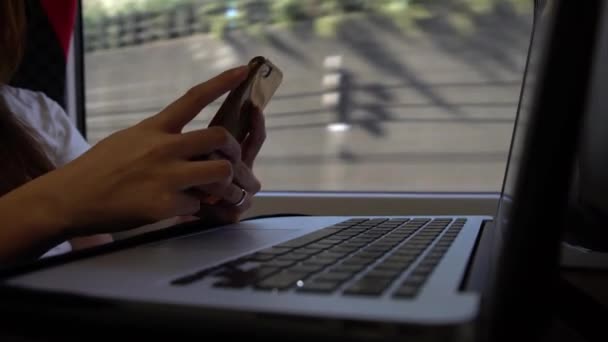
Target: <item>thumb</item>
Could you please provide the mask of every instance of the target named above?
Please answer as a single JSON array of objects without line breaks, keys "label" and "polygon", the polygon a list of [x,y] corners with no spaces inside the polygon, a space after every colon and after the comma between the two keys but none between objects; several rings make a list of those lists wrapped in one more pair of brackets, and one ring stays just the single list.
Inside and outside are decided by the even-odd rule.
[{"label": "thumb", "polygon": [[248,66],[240,66],[226,71],[203,83],[194,86],[178,99],[172,103],[155,116],[151,118],[150,122],[161,127],[168,132],[175,133],[181,132],[184,126],[190,122],[202,109],[225,93],[235,88],[247,77]]}]

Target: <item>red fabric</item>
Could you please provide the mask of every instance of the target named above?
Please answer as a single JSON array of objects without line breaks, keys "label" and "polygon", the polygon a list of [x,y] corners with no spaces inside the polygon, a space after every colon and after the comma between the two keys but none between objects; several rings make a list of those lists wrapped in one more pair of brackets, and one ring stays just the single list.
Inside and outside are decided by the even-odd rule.
[{"label": "red fabric", "polygon": [[42,6],[45,10],[49,19],[49,21],[60,43],[66,59],[68,54],[71,40],[74,28],[76,10],[77,6],[77,0],[40,0]]}]

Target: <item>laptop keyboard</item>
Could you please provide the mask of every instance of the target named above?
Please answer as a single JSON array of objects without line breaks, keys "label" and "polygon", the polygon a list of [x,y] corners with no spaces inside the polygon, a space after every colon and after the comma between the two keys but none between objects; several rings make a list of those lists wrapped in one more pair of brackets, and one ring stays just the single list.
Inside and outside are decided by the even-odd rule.
[{"label": "laptop keyboard", "polygon": [[284,291],[293,289],[297,292],[320,293],[330,294],[338,291],[344,295],[365,296],[381,296],[402,273],[410,271],[391,295],[401,298],[411,298],[416,296],[420,289],[464,226],[466,219],[437,218],[432,220],[427,218],[401,219],[350,219],[229,262],[175,279],[170,284],[177,286],[185,286],[210,277],[214,279],[213,286],[219,288],[241,289],[250,288],[261,291]]}]

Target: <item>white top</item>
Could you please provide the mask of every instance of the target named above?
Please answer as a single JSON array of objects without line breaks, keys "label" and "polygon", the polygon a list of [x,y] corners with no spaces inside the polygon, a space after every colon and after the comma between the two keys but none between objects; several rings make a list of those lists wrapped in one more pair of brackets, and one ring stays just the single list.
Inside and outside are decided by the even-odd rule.
[{"label": "white top", "polygon": [[[67,163],[79,156],[90,148],[89,145],[66,114],[62,107],[43,93],[9,86],[0,86],[0,93],[3,97],[10,111],[20,119],[24,124],[28,125],[37,132],[50,160],[58,167]],[[47,252],[43,257],[71,251],[71,245],[66,241]]]}]

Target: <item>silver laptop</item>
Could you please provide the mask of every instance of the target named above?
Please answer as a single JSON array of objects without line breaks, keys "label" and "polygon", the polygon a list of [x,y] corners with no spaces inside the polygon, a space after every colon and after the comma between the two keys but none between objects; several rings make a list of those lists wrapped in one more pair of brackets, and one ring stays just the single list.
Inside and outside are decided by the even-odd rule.
[{"label": "silver laptop", "polygon": [[[492,229],[497,237],[490,242],[488,277],[495,281],[488,293],[502,296],[496,301],[504,308],[518,304],[517,298],[507,303],[504,298],[512,285],[526,298],[524,274],[539,285],[546,280],[536,279],[531,265],[552,270],[557,267],[557,259],[541,258],[545,265],[524,258],[534,258],[526,248],[533,244],[541,251],[557,249],[533,233],[540,214],[547,224],[559,225],[561,209],[565,206],[568,172],[557,172],[539,175],[538,171],[567,169],[572,157],[567,147],[575,143],[574,138],[563,134],[572,130],[569,125],[577,120],[577,115],[568,115],[557,97],[548,102],[548,96],[562,93],[564,86],[552,81],[557,70],[569,77],[566,58],[553,56],[567,50],[573,39],[552,40],[553,34],[538,41],[538,22],[531,47],[505,183],[496,218],[481,216],[289,217],[260,219],[143,242],[135,245],[54,262],[12,275],[4,282],[9,288],[79,298],[95,299],[95,305],[78,307],[94,317],[97,304],[107,301],[121,303],[110,316],[127,320],[137,316],[137,306],[142,304],[148,314],[153,310],[164,326],[181,320],[200,324],[189,325],[190,331],[210,329],[215,326],[244,328],[268,326],[298,335],[318,331],[325,335],[390,337],[417,336],[441,338],[470,337],[483,312],[482,292],[469,290],[463,285],[478,250],[481,231]],[[567,1],[550,6],[557,14],[549,32],[559,32],[568,16],[572,15],[581,31],[580,17],[588,14]],[[534,64],[535,50],[552,55],[548,63]],[[67,315],[70,311],[56,302],[50,313]],[[572,103],[584,101],[584,94],[572,97]],[[543,21],[554,17],[552,11],[544,13]],[[566,151],[554,151],[555,146],[566,147]],[[85,317],[76,310],[73,317]],[[21,299],[15,310],[24,307]],[[536,312],[534,308],[523,308],[527,312]],[[147,330],[156,326],[148,321]],[[119,316],[121,310],[132,315]],[[511,285],[509,279],[522,281]],[[493,220],[497,227],[486,226]],[[537,194],[552,194],[548,198]],[[547,114],[547,108],[556,110]]]}]

